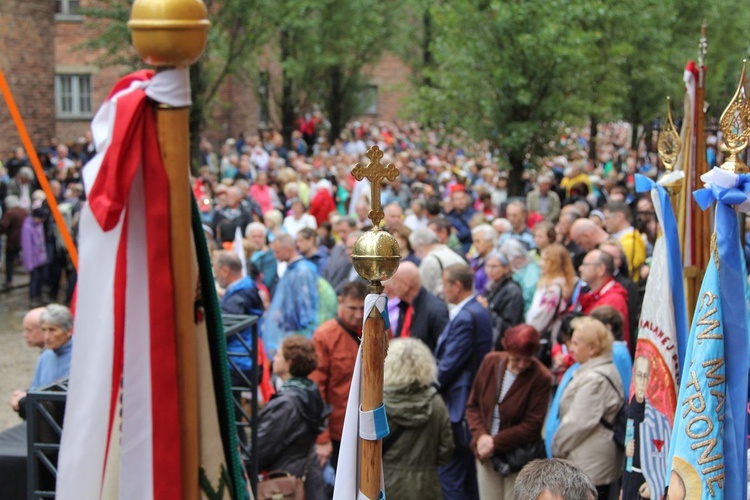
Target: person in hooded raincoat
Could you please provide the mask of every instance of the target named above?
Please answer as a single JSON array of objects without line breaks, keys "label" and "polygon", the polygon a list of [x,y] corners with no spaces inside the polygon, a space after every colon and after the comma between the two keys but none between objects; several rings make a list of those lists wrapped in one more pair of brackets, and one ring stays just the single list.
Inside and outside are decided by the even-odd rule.
[{"label": "person in hooded raincoat", "polygon": [[446,464],[452,456],[454,444],[450,421],[445,404],[432,384],[436,381],[437,368],[430,350],[421,340],[413,338],[391,340],[384,368],[384,400],[391,434],[383,441],[383,465],[387,498],[391,500],[406,500],[418,498],[443,499],[437,466]]}]

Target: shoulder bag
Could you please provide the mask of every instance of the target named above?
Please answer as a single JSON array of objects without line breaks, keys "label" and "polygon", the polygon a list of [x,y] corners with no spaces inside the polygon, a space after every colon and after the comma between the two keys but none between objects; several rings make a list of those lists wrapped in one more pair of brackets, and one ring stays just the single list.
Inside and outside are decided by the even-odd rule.
[{"label": "shoulder bag", "polygon": [[306,477],[312,454],[314,449],[314,444],[308,455],[303,470],[301,478],[291,473],[284,471],[272,471],[266,474],[266,478],[258,483],[256,500],[305,500],[305,485]]}]

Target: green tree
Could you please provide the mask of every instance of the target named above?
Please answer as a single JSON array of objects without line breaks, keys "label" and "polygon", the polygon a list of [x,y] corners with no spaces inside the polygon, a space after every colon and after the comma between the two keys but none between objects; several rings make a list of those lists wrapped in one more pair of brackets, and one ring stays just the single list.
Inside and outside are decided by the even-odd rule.
[{"label": "green tree", "polygon": [[528,162],[547,153],[563,124],[581,124],[586,114],[586,103],[581,99],[585,64],[585,50],[590,42],[590,35],[581,29],[579,21],[585,6],[583,2],[529,0],[522,2],[491,0],[479,3],[468,0],[459,0],[437,6],[432,10],[434,35],[432,50],[436,67],[428,72],[433,86],[420,88],[420,104],[424,118],[444,123],[447,129],[462,128],[477,140],[487,139],[500,148],[510,165],[509,188],[512,194],[519,194],[523,170]]},{"label": "green tree", "polygon": [[329,0],[321,3],[308,0],[288,0],[277,4],[272,15],[278,31],[278,53],[282,68],[281,81],[282,92],[278,101],[282,123],[282,133],[287,141],[290,137],[296,115],[311,108],[315,104],[319,104],[330,123],[330,140],[336,138],[349,120],[369,104],[361,101],[361,92],[365,85],[364,68],[377,62],[384,52],[393,48],[393,36],[401,25],[400,5],[374,0],[362,0],[355,2],[344,0]]}]

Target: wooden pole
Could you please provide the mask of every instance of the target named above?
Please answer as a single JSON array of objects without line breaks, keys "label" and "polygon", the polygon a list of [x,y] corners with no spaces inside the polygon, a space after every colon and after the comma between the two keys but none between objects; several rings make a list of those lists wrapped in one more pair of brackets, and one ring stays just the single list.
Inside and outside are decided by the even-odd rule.
[{"label": "wooden pole", "polygon": [[67,250],[73,266],[78,270],[78,258],[77,249],[59,210],[58,204],[47,179],[27,130],[3,73],[0,68],[0,90],[4,97],[10,113],[20,136],[22,142],[36,175],[37,179],[45,194],[52,214]]},{"label": "wooden pole", "polygon": [[[374,307],[366,319],[363,330],[362,343],[362,353],[363,359],[362,372],[363,376],[361,405],[363,411],[371,411],[383,405],[383,383],[385,354],[387,347],[384,321],[378,309]],[[381,491],[382,440],[371,441],[360,438],[360,491],[371,499],[378,499]],[[383,288],[378,281],[369,286],[369,293],[379,294],[383,292]]]},{"label": "wooden pole", "polygon": [[192,317],[194,285],[191,279],[191,214],[189,176],[189,130],[188,126],[189,108],[173,108],[157,104],[157,130],[160,148],[170,186],[170,236],[174,293],[175,331],[179,375],[178,379],[181,421],[181,457],[183,484],[182,489],[184,499],[199,499],[198,472],[199,468],[198,431],[198,392],[196,342]]},{"label": "wooden pole", "polygon": [[[694,218],[695,236],[694,243],[695,257],[694,261],[696,272],[694,277],[693,292],[690,303],[696,304],[704,273],[710,257],[711,222],[713,214],[713,207],[705,211],[698,209],[694,210]],[[699,84],[696,89],[696,122],[695,139],[696,143],[695,182],[696,187],[701,185],[700,177],[708,171],[706,152],[705,119],[704,105],[705,101],[705,82],[704,67],[699,67]]]}]

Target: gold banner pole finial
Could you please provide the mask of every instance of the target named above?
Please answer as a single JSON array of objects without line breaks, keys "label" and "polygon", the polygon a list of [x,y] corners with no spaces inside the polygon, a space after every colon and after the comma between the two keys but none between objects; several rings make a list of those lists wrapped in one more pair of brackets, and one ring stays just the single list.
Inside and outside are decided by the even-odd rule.
[{"label": "gold banner pole finial", "polygon": [[[682,146],[679,133],[674,124],[671,112],[671,98],[666,97],[667,107],[666,120],[664,128],[660,134],[657,144],[657,149],[659,157],[664,165],[667,173],[671,173],[673,170]],[[674,213],[678,213],[679,194],[683,185],[684,179],[678,179],[664,186],[668,193],[673,207]]]},{"label": "gold banner pole finial", "polygon": [[746,148],[750,139],[750,101],[747,96],[745,90],[747,60],[743,60],[743,66],[737,89],[732,99],[720,118],[720,125],[723,135],[723,145],[722,150],[729,153],[728,159],[722,164],[720,168],[737,174],[750,172],[748,167],[738,155]]},{"label": "gold banner pole finial", "polygon": [[[400,251],[398,243],[393,236],[378,227],[384,216],[380,198],[380,185],[383,179],[394,180],[400,173],[393,164],[382,165],[383,152],[376,146],[372,146],[367,153],[370,162],[366,167],[359,163],[353,168],[352,173],[357,180],[368,179],[371,183],[371,209],[368,215],[373,224],[372,230],[366,232],[356,241],[352,253],[353,266],[361,277],[369,281],[369,293],[381,294],[383,290],[381,281],[389,279],[397,270],[400,262]],[[377,308],[373,308],[365,321],[362,338],[362,394],[361,407],[362,411],[370,411],[380,407],[383,403],[383,384],[384,362],[387,349],[387,340],[383,318]],[[369,498],[380,498],[382,447],[382,440],[371,441],[360,438],[360,491]]]}]

